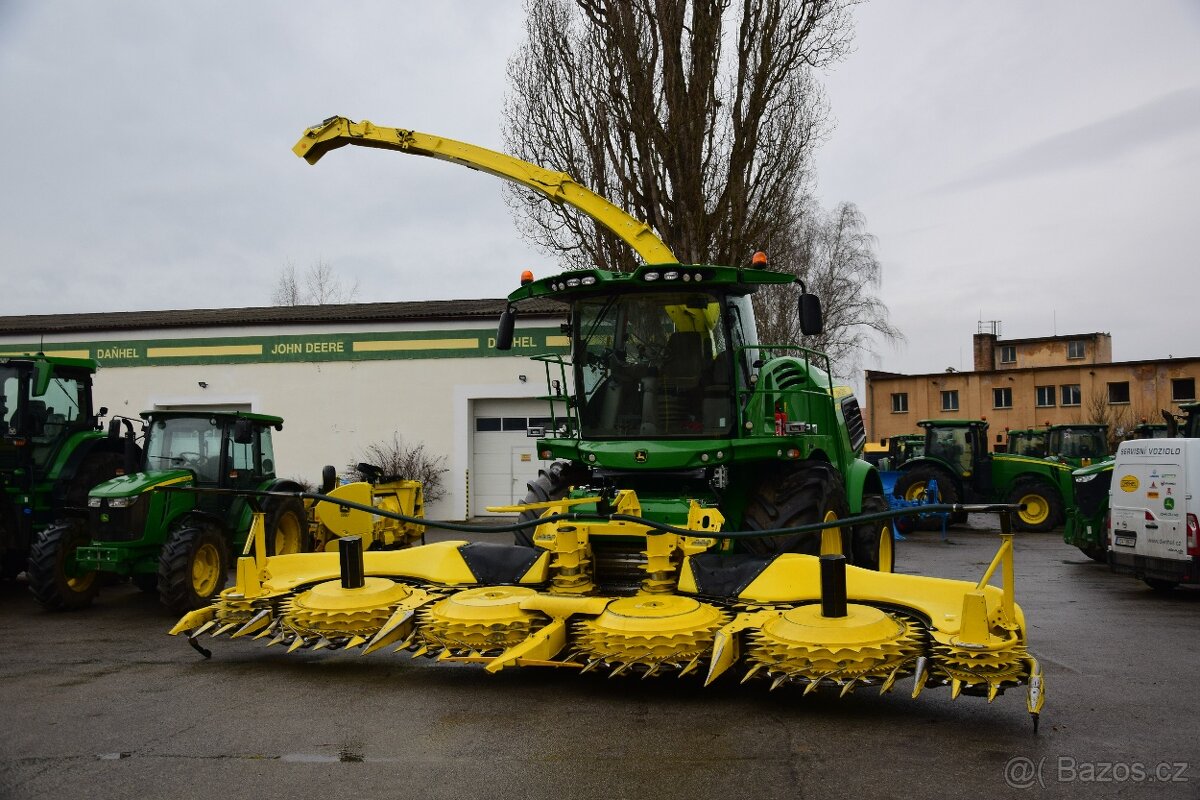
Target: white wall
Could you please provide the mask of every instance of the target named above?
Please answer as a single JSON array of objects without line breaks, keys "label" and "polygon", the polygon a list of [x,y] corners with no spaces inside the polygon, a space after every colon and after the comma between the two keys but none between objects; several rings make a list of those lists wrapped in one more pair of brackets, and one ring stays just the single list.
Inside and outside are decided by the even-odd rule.
[{"label": "white wall", "polygon": [[431,519],[463,519],[468,517],[466,487],[470,441],[470,403],[478,398],[533,397],[546,393],[541,375],[523,355],[504,357],[343,362],[102,368],[95,377],[95,405],[108,407],[111,414],[135,417],[143,410],[165,405],[206,405],[249,404],[252,411],[284,417],[284,430],[275,434],[276,470],[281,477],[301,477],[318,486],[323,465],[332,464],[341,472],[372,443],[389,439],[395,430],[409,444],[423,443],[430,454],[446,456],[445,499],[425,509]]}]

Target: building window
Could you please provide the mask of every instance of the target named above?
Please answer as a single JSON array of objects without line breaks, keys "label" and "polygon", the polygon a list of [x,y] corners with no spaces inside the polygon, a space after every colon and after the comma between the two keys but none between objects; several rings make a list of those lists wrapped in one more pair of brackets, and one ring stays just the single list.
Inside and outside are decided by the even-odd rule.
[{"label": "building window", "polygon": [[907,393],[893,393],[891,395],[892,413],[908,413],[908,398]]},{"label": "building window", "polygon": [[1108,404],[1126,404],[1130,403],[1129,381],[1123,381],[1121,382],[1111,382],[1107,384],[1108,390]]},{"label": "building window", "polygon": [[1171,380],[1172,394],[1173,401],[1187,401],[1196,399],[1194,378],[1179,378]]},{"label": "building window", "polygon": [[946,391],[941,391],[941,409],[944,411],[959,411],[959,394],[957,390],[948,390]]},{"label": "building window", "polygon": [[1067,343],[1067,359],[1081,359],[1085,358],[1085,341],[1076,340]]},{"label": "building window", "polygon": [[1016,347],[1010,345],[1000,346],[1000,362],[1006,364],[1011,364],[1016,362]]},{"label": "building window", "polygon": [[1037,407],[1055,407],[1055,386],[1036,386],[1036,403]]},{"label": "building window", "polygon": [[1003,409],[1012,408],[1012,391],[1011,387],[993,388],[994,408]]},{"label": "building window", "polygon": [[1079,406],[1081,403],[1081,396],[1080,385],[1076,384],[1070,385],[1061,385],[1061,405],[1066,406]]}]

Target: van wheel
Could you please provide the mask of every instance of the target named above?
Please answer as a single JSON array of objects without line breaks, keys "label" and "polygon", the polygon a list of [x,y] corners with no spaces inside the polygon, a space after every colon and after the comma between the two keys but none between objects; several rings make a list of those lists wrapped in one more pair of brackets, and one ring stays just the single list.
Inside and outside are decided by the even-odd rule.
[{"label": "van wheel", "polygon": [[1147,578],[1143,580],[1150,588],[1157,592],[1167,592],[1171,591],[1177,587],[1178,583],[1173,581],[1155,578]]}]

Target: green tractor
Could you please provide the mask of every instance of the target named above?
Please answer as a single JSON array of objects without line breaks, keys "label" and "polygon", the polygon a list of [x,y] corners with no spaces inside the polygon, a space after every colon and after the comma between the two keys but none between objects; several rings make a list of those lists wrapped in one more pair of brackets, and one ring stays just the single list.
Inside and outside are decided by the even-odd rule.
[{"label": "green tractor", "polygon": [[[1070,466],[1048,460],[1008,454],[992,454],[988,452],[988,422],[981,420],[945,419],[921,421],[917,424],[925,430],[925,454],[904,464],[894,490],[896,496],[911,501],[924,499],[928,484],[936,480],[938,500],[944,503],[1008,502],[1025,506],[1012,521],[1019,530],[1045,532],[1062,522],[1065,508],[1074,501]],[[965,521],[963,515],[951,518],[952,523]]]},{"label": "green tractor", "polygon": [[887,454],[879,463],[879,468],[883,471],[898,471],[902,465],[911,460],[922,456],[924,452],[925,438],[922,434],[904,434],[890,437],[885,440],[887,448]]},{"label": "green tractor", "polygon": [[[556,299],[569,307],[570,357],[544,356],[551,388],[552,433],[536,442],[541,459],[555,461],[530,487],[525,504],[542,504],[567,497],[614,498],[625,489],[635,492],[644,518],[685,527],[693,503],[719,510],[728,529],[772,530],[884,511],[888,508],[878,471],[858,456],[866,439],[858,402],[850,393],[837,397],[826,356],[799,346],[759,345],[750,296],[761,287],[795,282],[793,276],[761,269],[702,266],[646,266],[624,275],[592,268],[526,284],[511,294],[497,337],[499,350],[510,344],[517,307],[524,300]],[[887,523],[871,522],[849,529],[742,540],[741,550],[755,554],[840,552],[862,567],[891,569]],[[645,538],[597,536],[590,540],[594,569],[600,585],[633,587],[645,578]],[[800,286],[798,299],[801,326],[807,336],[821,331],[820,304]],[[545,505],[521,511],[521,520],[532,520],[544,512]],[[532,528],[517,533],[517,544],[533,544]],[[713,544],[721,552],[731,552],[733,540]]]},{"label": "green tractor", "polygon": [[25,570],[30,549],[38,533],[54,521],[68,517],[84,518],[89,488],[123,472],[127,461],[136,461],[131,425],[127,425],[129,437],[123,437],[119,420],[114,420],[107,435],[101,431],[97,418],[108,412],[103,408],[95,415],[92,404],[92,381],[98,365],[94,360],[37,354],[0,358],[0,551],[0,577],[11,579]]},{"label": "green tractor", "polygon": [[[297,482],[276,478],[271,431],[283,428],[280,417],[237,411],[148,411],[141,414],[145,421],[144,455],[141,470],[94,486],[87,498],[87,518],[67,518],[47,527],[32,547],[28,572],[31,589],[43,605],[52,610],[82,608],[92,604],[104,574],[130,578],[142,591],[155,592],[169,610],[179,613],[205,605],[224,588],[234,551],[241,552],[251,526],[253,509],[246,497],[203,489],[304,491]],[[274,498],[265,506],[267,551],[273,555],[308,551],[310,537],[306,509],[297,498]]]}]

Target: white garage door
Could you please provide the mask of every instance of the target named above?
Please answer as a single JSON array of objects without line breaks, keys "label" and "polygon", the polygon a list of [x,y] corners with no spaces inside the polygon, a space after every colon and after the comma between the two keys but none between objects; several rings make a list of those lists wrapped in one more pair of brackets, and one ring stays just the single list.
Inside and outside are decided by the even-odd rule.
[{"label": "white garage door", "polygon": [[487,515],[486,507],[521,503],[527,492],[527,483],[536,479],[539,471],[547,468],[551,462],[539,460],[536,450],[536,439],[527,435],[530,426],[549,427],[548,404],[544,401],[525,399],[475,400],[472,424],[471,513],[475,516]]}]

